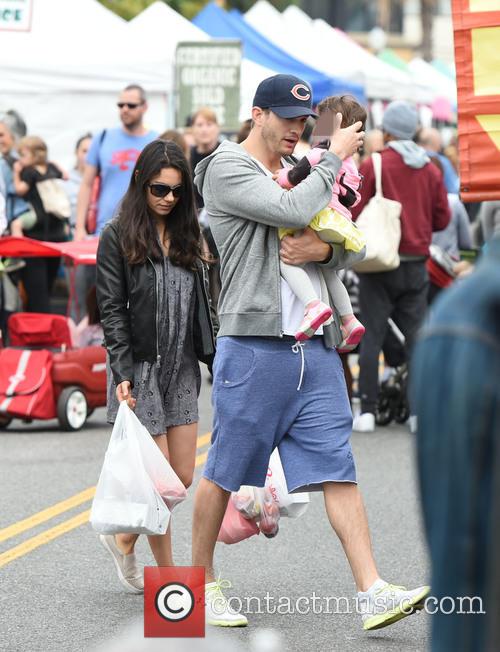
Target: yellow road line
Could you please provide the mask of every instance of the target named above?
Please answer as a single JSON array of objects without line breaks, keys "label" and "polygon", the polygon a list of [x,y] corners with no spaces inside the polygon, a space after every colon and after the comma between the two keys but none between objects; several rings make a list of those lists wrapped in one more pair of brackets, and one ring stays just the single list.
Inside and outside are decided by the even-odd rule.
[{"label": "yellow road line", "polygon": [[14,547],[0,554],[0,567],[5,565],[41,546],[46,544],[65,533],[70,531],[88,522],[90,513],[90,510],[87,510],[66,521],[41,533]]},{"label": "yellow road line", "polygon": [[[0,530],[0,543],[19,534],[35,527],[67,511],[92,499],[95,493],[96,486],[93,486],[69,498],[59,502],[33,515],[4,528]],[[210,442],[211,436],[211,432],[198,436],[197,443],[198,449]],[[201,465],[206,459],[206,453],[196,456],[196,466]]]},{"label": "yellow road line", "polygon": [[205,445],[211,441],[212,432],[209,432],[199,437],[198,438],[197,443],[197,447],[199,448]]},{"label": "yellow road line", "polygon": [[95,493],[95,486],[87,489],[71,497],[45,509],[27,518],[13,524],[0,530],[0,542],[4,541],[38,525],[60,514],[92,499]]},{"label": "yellow road line", "polygon": [[205,451],[196,457],[195,462],[195,467],[197,467],[204,463],[206,461],[208,453],[208,451]]},{"label": "yellow road line", "polygon": [[[27,554],[37,548],[48,543],[54,539],[88,522],[90,514],[90,510],[87,510],[67,520],[56,526],[51,528],[0,554],[0,568],[18,558]],[[208,452],[206,451],[196,457],[195,466],[197,467],[205,462]],[[37,517],[44,512],[40,512]],[[31,519],[25,519],[26,522]],[[82,492],[79,496],[86,492]]]}]

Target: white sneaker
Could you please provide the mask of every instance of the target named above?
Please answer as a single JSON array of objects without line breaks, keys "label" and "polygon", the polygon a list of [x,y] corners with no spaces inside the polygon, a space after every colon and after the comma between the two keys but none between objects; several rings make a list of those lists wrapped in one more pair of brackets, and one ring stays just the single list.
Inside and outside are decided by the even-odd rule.
[{"label": "white sneaker", "polygon": [[362,413],[354,417],[352,430],[358,432],[374,432],[375,428],[375,415],[372,413],[366,412],[368,413]]},{"label": "white sneaker", "polygon": [[248,621],[245,615],[239,613],[231,607],[228,601],[222,592],[222,589],[230,588],[232,584],[228,581],[219,579],[216,581],[205,584],[205,605],[206,623],[213,626],[230,627],[239,627],[248,625]]},{"label": "white sneaker", "polygon": [[134,553],[126,555],[121,552],[116,543],[114,535],[99,535],[99,540],[103,546],[111,555],[115,564],[119,580],[124,588],[129,592],[139,594],[144,593],[144,583],[142,574],[138,568],[136,562],[136,558]]},{"label": "white sneaker", "polygon": [[424,608],[426,598],[429,594],[430,586],[422,586],[412,590],[408,590],[402,586],[396,586],[379,579],[367,592],[358,592],[358,608],[362,616],[363,630],[370,630],[379,629],[390,625]]}]

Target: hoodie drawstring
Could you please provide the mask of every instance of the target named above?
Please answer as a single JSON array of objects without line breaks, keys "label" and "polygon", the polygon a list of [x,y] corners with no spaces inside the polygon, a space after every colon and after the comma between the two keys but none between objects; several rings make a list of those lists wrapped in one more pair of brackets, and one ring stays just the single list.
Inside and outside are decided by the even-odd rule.
[{"label": "hoodie drawstring", "polygon": [[305,368],[304,347],[304,343],[298,341],[291,347],[294,354],[300,353],[301,357],[301,367],[299,383],[297,387],[297,392],[301,389],[304,373]]}]

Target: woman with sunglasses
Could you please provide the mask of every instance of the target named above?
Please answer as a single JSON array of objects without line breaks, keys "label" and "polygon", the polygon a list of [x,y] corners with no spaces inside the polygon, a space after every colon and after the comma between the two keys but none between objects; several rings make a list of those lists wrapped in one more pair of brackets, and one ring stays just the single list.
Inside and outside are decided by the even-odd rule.
[{"label": "woman with sunglasses", "polygon": [[[198,414],[197,401],[201,383],[198,360],[211,364],[214,352],[214,332],[207,290],[206,273],[200,250],[200,232],[195,210],[193,189],[188,162],[179,146],[171,141],[157,139],[145,147],[136,163],[129,186],[116,216],[102,231],[97,254],[97,296],[108,356],[108,421],[114,422],[120,400],[132,407],[186,487],[191,484],[195,465]],[[140,593],[143,589],[143,580],[135,562],[134,548],[138,534],[100,535],[100,541],[112,556],[121,582],[129,591]],[[147,537],[158,566],[173,566],[170,529],[165,535]]]}]

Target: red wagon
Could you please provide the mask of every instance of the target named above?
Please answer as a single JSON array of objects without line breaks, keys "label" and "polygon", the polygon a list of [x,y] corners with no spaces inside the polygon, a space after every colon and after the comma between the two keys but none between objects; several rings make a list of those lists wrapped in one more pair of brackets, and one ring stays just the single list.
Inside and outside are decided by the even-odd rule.
[{"label": "red wagon", "polygon": [[[8,324],[9,346],[0,349],[0,428],[6,428],[14,417],[30,422],[34,419],[58,419],[63,430],[80,430],[94,409],[106,405],[106,351],[100,346],[73,348],[68,318],[60,315],[32,313],[17,313],[10,316]],[[45,243],[22,238],[1,238],[0,243],[0,255],[12,257],[47,256],[63,256],[76,264],[95,262],[96,240],[83,243]]]}]

